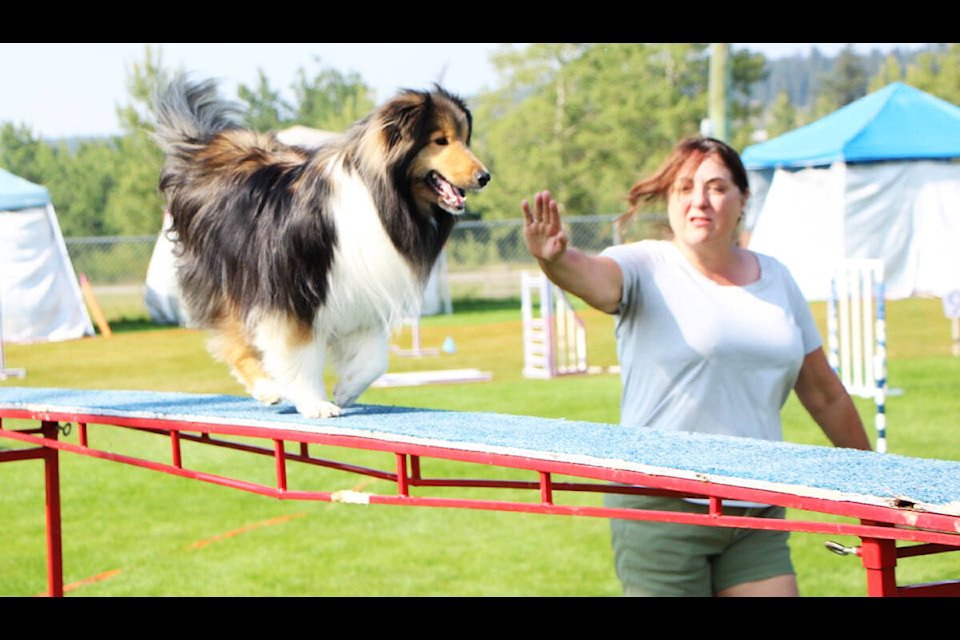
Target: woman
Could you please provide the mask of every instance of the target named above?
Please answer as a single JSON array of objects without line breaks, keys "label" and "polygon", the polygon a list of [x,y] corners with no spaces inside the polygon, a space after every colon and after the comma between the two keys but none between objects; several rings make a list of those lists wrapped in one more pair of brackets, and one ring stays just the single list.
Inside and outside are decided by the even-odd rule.
[{"label": "woman", "polygon": [[[630,192],[631,215],[642,202],[665,199],[672,236],[670,241],[644,241],[609,248],[597,257],[569,246],[557,203],[544,191],[522,204],[526,245],[550,280],[598,309],[616,315],[617,346],[623,384],[621,424],[781,440],[780,410],[792,390],[835,446],[869,449],[870,445],[851,398],[829,366],[810,309],[786,268],[774,259],[737,246],[738,223],[749,194],[746,173],[737,153],[725,143],[707,137],[682,140],[652,176],[637,182]],[[617,572],[627,595],[797,595],[797,586],[787,546],[787,532],[743,530],[614,519],[611,526]],[[608,495],[607,504],[620,507],[669,509],[703,512],[707,507],[680,499]],[[784,509],[765,505],[745,505],[724,511],[738,515],[783,517]]]}]

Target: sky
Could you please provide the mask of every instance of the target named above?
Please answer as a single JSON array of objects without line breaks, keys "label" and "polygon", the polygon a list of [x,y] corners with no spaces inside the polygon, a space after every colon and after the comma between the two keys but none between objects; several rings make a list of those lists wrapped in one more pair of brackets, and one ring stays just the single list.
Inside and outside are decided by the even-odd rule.
[{"label": "sky", "polygon": [[[264,72],[272,88],[287,91],[301,68],[310,76],[323,68],[333,68],[345,74],[355,72],[377,91],[377,103],[385,100],[402,88],[425,89],[438,80],[449,90],[467,97],[496,84],[497,76],[488,58],[500,45],[496,43],[0,43],[0,122],[26,127],[36,136],[46,138],[119,134],[116,109],[129,101],[126,83],[134,64],[144,62],[147,44],[161,53],[163,68],[190,71],[196,78],[218,78],[224,96],[235,97],[238,85],[257,86],[259,70]],[[835,55],[846,43],[735,43],[731,46],[761,52],[772,58],[807,52],[815,45],[824,55]],[[853,43],[856,51],[866,54],[875,49],[917,48],[923,43]]]}]

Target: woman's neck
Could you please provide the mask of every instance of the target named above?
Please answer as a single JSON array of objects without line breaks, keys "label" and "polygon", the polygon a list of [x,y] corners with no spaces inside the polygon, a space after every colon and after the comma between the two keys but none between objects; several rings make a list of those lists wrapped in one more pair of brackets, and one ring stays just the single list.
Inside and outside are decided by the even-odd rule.
[{"label": "woman's neck", "polygon": [[674,241],[675,245],[692,266],[709,279],[723,286],[744,286],[757,281],[761,277],[759,262],[753,253],[733,245],[715,246],[704,246],[693,247]]}]

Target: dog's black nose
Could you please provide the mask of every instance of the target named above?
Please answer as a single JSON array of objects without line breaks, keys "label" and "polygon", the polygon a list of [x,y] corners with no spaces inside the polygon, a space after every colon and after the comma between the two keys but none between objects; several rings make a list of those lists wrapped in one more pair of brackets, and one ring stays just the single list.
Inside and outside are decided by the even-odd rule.
[{"label": "dog's black nose", "polygon": [[479,171],[476,175],[477,182],[481,188],[485,187],[489,181],[491,177],[490,173],[486,171]]}]

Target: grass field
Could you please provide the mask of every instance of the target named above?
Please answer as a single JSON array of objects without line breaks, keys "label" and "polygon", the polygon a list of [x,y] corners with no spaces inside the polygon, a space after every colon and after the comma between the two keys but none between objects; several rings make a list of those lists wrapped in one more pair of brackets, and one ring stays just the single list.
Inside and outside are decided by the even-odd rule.
[{"label": "grass field", "polygon": [[[618,596],[620,587],[613,573],[607,523],[602,519],[440,509],[281,501],[99,460],[64,454],[61,458],[65,572],[70,596],[166,595],[433,596]],[[544,381],[523,378],[519,302],[512,300],[495,302],[459,301],[454,315],[422,320],[422,345],[436,349],[449,337],[457,351],[419,358],[392,357],[391,371],[476,368],[493,373],[491,382],[368,390],[361,403],[499,412],[617,423],[620,380],[606,373]],[[203,335],[189,330],[156,328],[145,321],[138,300],[101,298],[115,335],[61,343],[5,346],[7,366],[27,369],[26,378],[0,384],[25,386],[167,390],[207,393],[243,393],[224,367],[207,357]],[[888,400],[889,448],[895,454],[959,460],[960,360],[950,355],[950,330],[938,300],[917,299],[888,303],[889,380],[904,393]],[[0,558],[0,596],[28,596],[46,590],[42,465],[34,461],[0,465],[0,524],[5,536]],[[793,534],[792,544],[803,596],[864,596],[865,583],[860,560],[826,552],[823,535]],[[184,453],[191,468],[270,477],[271,468],[243,456],[209,447],[187,446]],[[899,577],[908,582],[954,579],[960,574],[960,556],[945,554],[901,561]],[[99,445],[163,458],[168,445],[163,439],[123,430],[91,427]],[[590,364],[602,367],[616,364],[611,318],[582,309],[588,330]],[[357,488],[391,492],[390,487],[357,486],[357,476],[293,465],[290,480],[325,490]],[[787,440],[816,444],[827,443],[793,398],[783,413]],[[373,453],[356,453],[357,461],[390,468]],[[872,425],[873,406],[857,399],[865,423]],[[454,462],[430,472],[458,473]],[[473,476],[502,473],[492,468],[470,471]],[[396,344],[409,348],[410,336],[401,332]],[[822,324],[824,309],[814,307]]]}]

